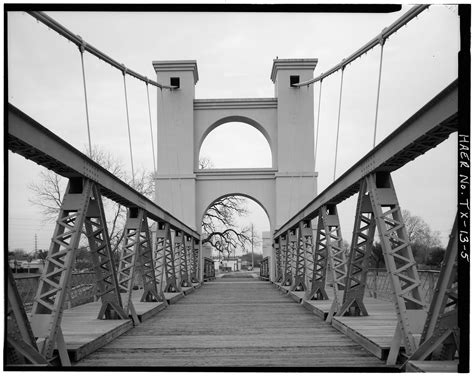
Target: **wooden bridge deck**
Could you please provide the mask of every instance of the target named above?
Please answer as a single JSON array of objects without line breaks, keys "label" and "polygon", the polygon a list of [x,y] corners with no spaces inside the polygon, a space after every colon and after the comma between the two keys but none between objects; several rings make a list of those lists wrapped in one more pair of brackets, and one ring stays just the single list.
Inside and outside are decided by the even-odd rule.
[{"label": "wooden bridge deck", "polygon": [[353,371],[359,368],[385,368],[384,362],[375,357],[359,345],[310,312],[286,295],[274,289],[270,283],[257,280],[250,274],[240,274],[229,278],[225,277],[205,284],[192,295],[186,297],[78,362],[76,367],[160,367],[252,368],[258,367],[301,368],[348,368]]}]

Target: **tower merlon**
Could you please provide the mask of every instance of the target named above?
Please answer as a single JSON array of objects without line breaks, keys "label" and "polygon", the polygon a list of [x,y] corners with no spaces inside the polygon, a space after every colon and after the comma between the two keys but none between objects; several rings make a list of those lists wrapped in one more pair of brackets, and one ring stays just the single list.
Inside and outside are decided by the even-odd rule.
[{"label": "tower merlon", "polygon": [[304,59],[274,59],[271,74],[271,79],[275,84],[276,80],[277,72],[280,70],[309,70],[314,71],[315,68],[318,62],[318,58],[306,58]]},{"label": "tower merlon", "polygon": [[196,60],[172,60],[168,61],[153,61],[152,63],[156,73],[163,72],[177,72],[192,71],[194,78],[194,84],[196,84],[199,78],[198,75],[197,63]]}]

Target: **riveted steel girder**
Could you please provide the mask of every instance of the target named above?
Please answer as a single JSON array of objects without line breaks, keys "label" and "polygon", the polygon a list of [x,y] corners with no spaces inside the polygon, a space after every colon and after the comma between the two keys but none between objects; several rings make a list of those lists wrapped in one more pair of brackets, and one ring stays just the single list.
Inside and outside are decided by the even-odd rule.
[{"label": "riveted steel girder", "polygon": [[9,103],[8,108],[8,147],[12,152],[17,153],[67,178],[76,177],[82,177],[90,179],[98,184],[102,195],[128,208],[135,207],[145,209],[147,217],[155,221],[167,222],[173,230],[183,231],[194,238],[199,239],[200,235],[197,231],[191,228],[160,207],[85,155],[14,106]]},{"label": "riveted steel girder", "polygon": [[362,179],[369,174],[376,172],[392,172],[435,147],[448,138],[450,134],[458,130],[458,81],[455,80],[406,121],[337,179],[295,215],[278,229],[274,232],[274,239],[285,233],[290,229],[294,229],[301,220],[310,220],[316,217],[321,206],[328,204],[337,204],[350,197],[359,191],[359,186]]}]

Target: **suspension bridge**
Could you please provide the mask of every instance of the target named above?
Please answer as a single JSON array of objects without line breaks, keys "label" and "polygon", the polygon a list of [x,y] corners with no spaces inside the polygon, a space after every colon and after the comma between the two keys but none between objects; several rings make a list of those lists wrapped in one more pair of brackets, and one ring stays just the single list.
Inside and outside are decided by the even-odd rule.
[{"label": "suspension bridge", "polygon": [[[462,304],[458,298],[458,254],[460,239],[457,213],[440,271],[418,271],[402,215],[392,173],[443,142],[460,128],[458,79],[451,83],[377,145],[376,141],[384,46],[388,38],[429,6],[417,5],[335,67],[313,79],[317,59],[274,59],[271,78],[275,85],[276,98],[195,100],[193,91],[198,78],[196,61],[153,61],[158,81],[153,81],[117,62],[41,11],[27,13],[76,45],[80,52],[89,146],[92,152],[84,53],[92,54],[122,72],[128,129],[130,160],[133,175],[134,166],[127,98],[127,79],[134,78],[146,84],[152,143],[154,138],[148,87],[159,87],[157,145],[152,144],[157,194],[152,201],[72,146],[10,102],[6,113],[8,149],[68,179],[43,271],[37,282],[16,278],[8,266],[5,347],[5,370],[27,369],[154,368],[256,368],[397,371],[457,371],[465,353],[462,328],[458,318]],[[215,198],[240,192],[258,201],[266,210],[271,226],[271,247],[267,250],[259,270],[221,274],[216,272],[209,247],[201,244],[200,223],[204,213]],[[336,168],[344,73],[349,64],[376,47],[380,47],[377,94],[372,149],[336,179]],[[267,169],[235,169],[197,170],[199,149],[205,137],[215,128],[228,121],[244,121],[262,132],[272,149],[272,167]],[[318,136],[323,79],[337,72],[341,73],[333,182],[319,194],[314,194],[316,162],[314,136]],[[103,197],[127,207],[127,216],[118,260],[112,252]],[[357,194],[353,235],[348,253],[344,250],[338,205]],[[83,234],[87,239],[94,270],[80,275],[74,272],[75,254]],[[376,231],[381,243],[386,269],[382,274],[368,268]],[[314,119],[313,86],[320,84],[316,123]],[[182,204],[180,213],[171,212],[173,194]],[[297,182],[299,202],[289,200]],[[179,158],[173,159],[179,145]]]}]

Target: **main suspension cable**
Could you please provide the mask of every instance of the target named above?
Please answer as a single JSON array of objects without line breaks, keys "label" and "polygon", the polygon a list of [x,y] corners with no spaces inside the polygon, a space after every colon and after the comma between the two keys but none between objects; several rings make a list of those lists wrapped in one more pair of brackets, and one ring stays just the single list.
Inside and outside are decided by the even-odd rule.
[{"label": "main suspension cable", "polygon": [[[117,69],[123,72],[123,64],[120,63],[107,55],[100,50],[82,40],[82,38],[76,35],[61,24],[43,12],[35,11],[27,11],[26,13],[30,14],[33,17],[75,44],[79,47],[83,46],[84,50],[88,52],[111,65]],[[135,78],[163,89],[175,89],[178,87],[164,85],[148,79],[144,76],[130,69],[127,69],[126,73]]]},{"label": "main suspension cable", "polygon": [[149,120],[151,137],[152,155],[153,158],[154,172],[156,172],[156,167],[154,143],[153,136],[151,111],[150,102],[149,92],[148,81],[146,84],[147,97],[148,107]]},{"label": "main suspension cable", "polygon": [[317,77],[307,81],[294,84],[291,84],[295,87],[298,87],[313,84],[336,72],[341,69],[343,69],[349,64],[379,44],[381,38],[385,40],[429,7],[429,5],[417,5],[408,10],[408,11],[388,27],[383,29],[382,32],[356,51],[348,57],[342,60],[343,61],[324,73]]},{"label": "main suspension cable", "polygon": [[89,143],[89,157],[92,158],[92,147],[91,143],[90,124],[88,106],[87,90],[85,73],[84,58],[83,54],[84,52],[84,48],[82,44],[79,48],[81,59],[82,70],[83,80],[84,93],[85,101],[86,119],[87,123],[88,143]]},{"label": "main suspension cable", "polygon": [[135,177],[133,159],[132,147],[131,138],[131,134],[129,117],[128,100],[126,82],[126,68],[123,68],[123,77],[124,89],[125,101],[126,113],[128,130],[129,146],[132,174],[132,182],[135,189]]},{"label": "main suspension cable", "polygon": [[341,107],[342,101],[343,85],[344,71],[344,67],[341,71],[341,80],[340,84],[339,103],[338,116],[337,127],[336,144],[335,155],[334,168],[333,181],[335,181],[336,173],[337,158],[338,152],[338,147],[339,133],[340,123]]}]

